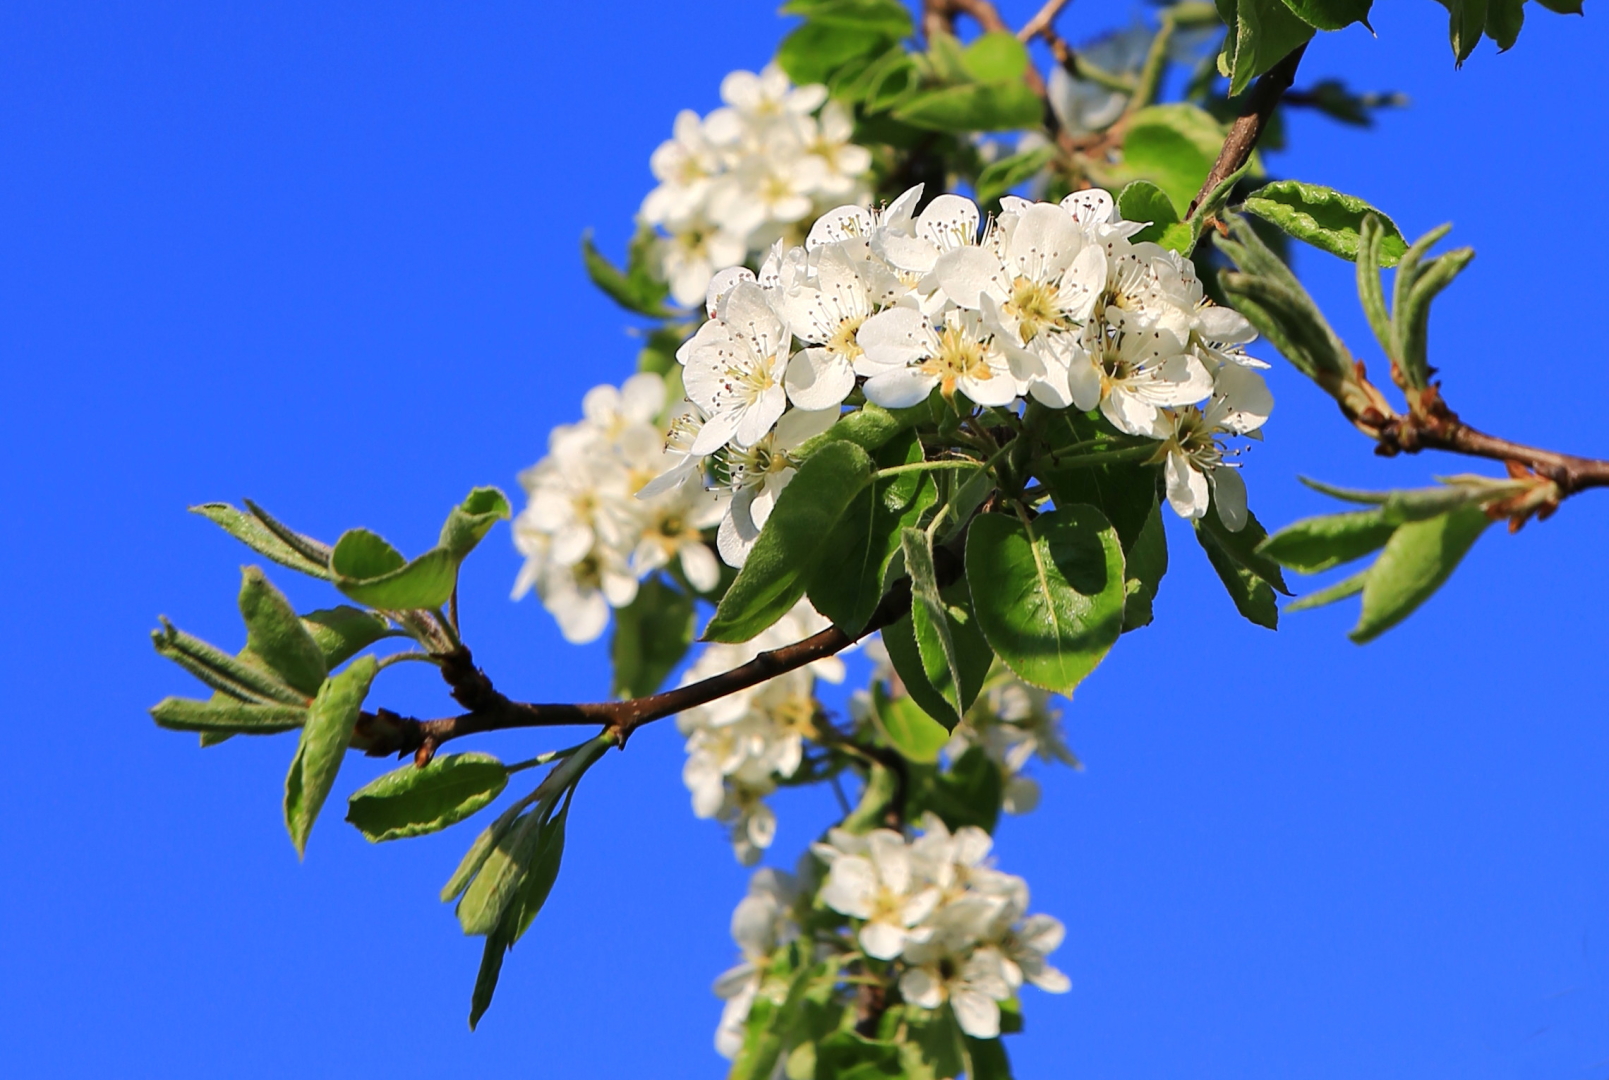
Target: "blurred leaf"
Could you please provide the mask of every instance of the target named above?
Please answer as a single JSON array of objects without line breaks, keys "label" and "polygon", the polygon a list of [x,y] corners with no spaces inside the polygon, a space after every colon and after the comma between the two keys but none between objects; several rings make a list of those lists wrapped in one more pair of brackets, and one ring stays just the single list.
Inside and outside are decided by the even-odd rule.
[{"label": "blurred leaf", "polygon": [[633,698],[655,693],[686,654],[694,635],[694,598],[655,574],[642,582],[633,603],[615,611],[614,630],[611,646],[613,669],[612,694],[618,697]]},{"label": "blurred leaf", "polygon": [[1152,181],[1165,192],[1173,206],[1188,206],[1216,160],[1225,136],[1225,128],[1208,113],[1192,104],[1178,102],[1144,107],[1132,115],[1124,136],[1122,173]]},{"label": "blurred leaf", "polygon": [[992,31],[981,35],[963,50],[962,61],[969,75],[979,82],[1005,81],[1021,79],[1029,66],[1029,56],[1026,48],[1012,33],[1005,31]]},{"label": "blurred leaf", "polygon": [[1379,266],[1392,267],[1407,250],[1407,245],[1396,225],[1385,214],[1364,201],[1323,186],[1285,180],[1268,184],[1254,192],[1244,200],[1243,208],[1273,223],[1290,235],[1350,261],[1358,260],[1362,222],[1371,213],[1378,221],[1382,230],[1379,249]]},{"label": "blurred leaf", "polygon": [[907,760],[923,764],[931,764],[937,761],[940,753],[951,737],[950,731],[922,710],[910,696],[890,697],[879,682],[873,686],[873,705],[875,714],[889,743]]},{"label": "blurred leaf", "polygon": [[975,186],[976,199],[981,205],[995,202],[1013,189],[1035,177],[1055,157],[1056,151],[1055,147],[1047,145],[1006,157],[991,163],[979,173]]},{"label": "blurred leaf", "polygon": [[795,84],[804,85],[826,82],[839,69],[858,60],[869,62],[887,45],[888,37],[851,26],[811,20],[787,34],[778,47],[776,61]]},{"label": "blurred leaf", "polygon": [[810,21],[826,25],[843,26],[897,40],[909,37],[915,32],[909,10],[897,0],[790,0],[780,8],[780,14],[802,16]]},{"label": "blurred leaf", "polygon": [[938,131],[963,132],[1036,129],[1042,123],[1043,101],[1022,81],[1006,81],[953,86],[918,93],[902,102],[893,112],[894,118],[914,126]]},{"label": "blurred leaf", "polygon": [[992,832],[998,820],[1003,792],[1002,768],[979,746],[973,746],[946,770],[940,771],[930,766],[912,765],[908,767],[907,819],[919,820],[922,813],[932,810],[951,831],[970,825]]},{"label": "blurred leaf", "polygon": [[647,263],[648,253],[656,243],[651,230],[643,229],[634,237],[628,270],[622,271],[607,260],[594,245],[589,230],[582,236],[582,254],[584,266],[592,282],[619,305],[629,311],[658,319],[671,318],[676,314],[663,303],[669,288],[654,276]]},{"label": "blurred leaf", "polygon": [[1386,519],[1380,510],[1373,510],[1313,517],[1299,521],[1283,529],[1260,544],[1257,551],[1285,567],[1304,573],[1317,573],[1362,557],[1384,546],[1396,528],[1396,523]]},{"label": "blurred leaf", "polygon": [[1017,676],[1030,684],[1059,693],[1069,693],[1104,657],[1122,631],[1124,604],[1124,560],[1118,533],[1096,507],[1071,504],[1039,516],[1028,525],[1014,517],[998,514],[979,515],[970,526],[965,555],[966,572],[979,625],[992,648]]},{"label": "blurred leaf", "polygon": [[1349,636],[1361,645],[1401,622],[1440,588],[1490,522],[1483,510],[1476,506],[1465,506],[1438,517],[1405,523],[1397,529],[1368,573],[1364,583],[1361,617]]},{"label": "blurred leaf", "polygon": [[284,808],[286,824],[299,856],[305,855],[306,842],[319,812],[331,789],[349,744],[365,698],[379,666],[373,656],[362,656],[342,671],[327,678],[308,709],[308,717],[286,780]]},{"label": "blurred leaf", "polygon": [[872,481],[873,465],[865,451],[849,441],[828,442],[805,460],[781,495],[736,580],[726,592],[704,634],[704,640],[728,642],[748,641],[788,612],[803,594],[822,550],[821,538],[831,534],[858,493]]},{"label": "blurred leaf", "polygon": [[410,763],[372,781],[350,796],[347,819],[373,843],[428,834],[460,822],[486,806],[500,794],[507,784],[508,770],[494,757],[479,752],[435,756],[423,769]]},{"label": "blurred leaf", "polygon": [[316,694],[327,673],[323,652],[283,595],[265,576],[260,568],[252,566],[243,569],[239,606],[248,631],[247,648],[294,688],[309,696]]}]

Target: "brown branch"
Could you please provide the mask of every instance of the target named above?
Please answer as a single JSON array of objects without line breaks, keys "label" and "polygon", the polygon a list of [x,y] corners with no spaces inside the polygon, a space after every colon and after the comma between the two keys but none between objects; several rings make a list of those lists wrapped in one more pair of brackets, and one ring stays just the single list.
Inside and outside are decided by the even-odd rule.
[{"label": "brown branch", "polygon": [[1187,211],[1187,218],[1217,186],[1242,167],[1251,156],[1271,116],[1284,94],[1292,85],[1299,64],[1307,46],[1303,43],[1260,77],[1244,101],[1240,115],[1231,127],[1217,159]]},{"label": "brown branch", "polygon": [[1053,22],[1070,0],[1047,0],[1040,10],[1024,24],[1017,34],[1019,40],[1026,43],[1036,36],[1051,30]]},{"label": "brown branch", "polygon": [[600,723],[622,747],[633,731],[650,722],[714,701],[837,653],[901,617],[910,609],[909,581],[901,581],[886,594],[863,631],[852,636],[833,626],[795,644],[760,653],[753,660],[729,671],[676,689],[624,701],[571,704],[534,704],[513,701],[494,689],[484,673],[474,666],[467,647],[443,659],[443,674],[456,698],[471,710],[458,716],[422,721],[385,710],[362,715],[351,745],[373,756],[414,753],[416,765],[427,764],[439,746],[453,739],[477,733],[522,728]]}]

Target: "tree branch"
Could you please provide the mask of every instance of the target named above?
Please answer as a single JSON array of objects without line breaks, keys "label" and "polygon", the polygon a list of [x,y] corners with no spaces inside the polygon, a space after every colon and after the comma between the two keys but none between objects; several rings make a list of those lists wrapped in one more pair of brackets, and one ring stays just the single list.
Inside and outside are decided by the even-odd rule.
[{"label": "tree branch", "polygon": [[1231,127],[1218,157],[1186,213],[1187,218],[1217,186],[1243,166],[1250,157],[1275,108],[1294,81],[1298,66],[1307,46],[1305,42],[1261,76],[1245,99],[1240,115]]},{"label": "tree branch", "polygon": [[1026,43],[1036,36],[1050,30],[1054,21],[1070,0],[1048,0],[1041,8],[1017,33],[1018,40]]},{"label": "tree branch", "polygon": [[655,720],[711,702],[836,654],[903,616],[910,608],[910,585],[904,579],[888,591],[863,630],[852,636],[833,626],[792,645],[762,652],[749,662],[727,672],[676,689],[624,701],[571,704],[535,704],[512,701],[492,687],[490,680],[474,665],[467,647],[444,659],[443,673],[455,697],[471,711],[452,717],[423,721],[384,710],[362,714],[350,746],[374,756],[413,753],[417,765],[427,764],[441,744],[460,737],[489,731],[596,723],[604,726],[622,747],[635,729]]}]

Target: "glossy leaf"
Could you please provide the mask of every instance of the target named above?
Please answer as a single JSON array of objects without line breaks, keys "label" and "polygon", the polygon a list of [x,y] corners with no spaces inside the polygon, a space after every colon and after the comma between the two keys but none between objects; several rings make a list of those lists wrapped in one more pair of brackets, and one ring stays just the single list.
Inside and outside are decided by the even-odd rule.
[{"label": "glossy leaf", "polygon": [[1138,536],[1125,550],[1125,598],[1123,628],[1125,632],[1149,625],[1153,618],[1153,603],[1168,567],[1168,553],[1160,503],[1153,500],[1152,510]]},{"label": "glossy leaf", "polygon": [[1014,154],[991,163],[979,173],[975,186],[976,199],[981,204],[993,203],[1013,189],[1031,180],[1055,157],[1056,149],[1050,146],[1043,146],[1025,152]]},{"label": "glossy leaf", "polygon": [[348,747],[366,695],[379,666],[373,656],[363,656],[326,680],[308,709],[308,717],[286,780],[284,807],[286,825],[299,855],[304,855],[308,836],[332,787]]},{"label": "glossy leaf", "polygon": [[1151,223],[1131,238],[1134,243],[1153,242],[1182,253],[1189,251],[1193,238],[1192,228],[1181,220],[1173,203],[1161,188],[1147,180],[1136,180],[1126,185],[1118,195],[1118,209],[1125,220]]},{"label": "glossy leaf", "polygon": [[624,608],[616,610],[611,648],[613,667],[612,693],[618,697],[640,697],[656,692],[686,654],[694,635],[694,597],[656,575],[642,582],[632,603]]},{"label": "glossy leaf", "polygon": [[908,760],[922,764],[934,764],[951,737],[951,732],[928,714],[909,696],[890,697],[880,683],[873,686],[873,709],[883,734],[894,748]]},{"label": "glossy leaf", "polygon": [[202,700],[173,697],[165,698],[149,711],[158,726],[171,730],[210,733],[272,734],[298,728],[306,721],[307,710],[301,707],[277,704],[253,704],[220,695],[211,700]]},{"label": "glossy leaf", "polygon": [[1434,518],[1404,524],[1395,531],[1364,580],[1362,613],[1350,636],[1354,642],[1366,643],[1399,623],[1439,589],[1490,522],[1480,507],[1466,506]]},{"label": "glossy leaf", "polygon": [[1237,532],[1228,531],[1214,513],[1195,521],[1195,532],[1199,542],[1239,612],[1250,621],[1270,629],[1277,628],[1278,612],[1274,590],[1290,595],[1278,563],[1257,550],[1268,535],[1253,514],[1248,511],[1246,525]]},{"label": "glossy leaf", "polygon": [[239,606],[248,630],[247,648],[294,688],[309,696],[317,692],[328,672],[323,652],[284,596],[265,576],[260,568],[253,566],[243,569]]},{"label": "glossy leaf", "polygon": [[1035,686],[1061,693],[1069,692],[1104,658],[1121,631],[1124,613],[1124,559],[1118,534],[1099,510],[1087,505],[1070,505],[1042,515],[1029,523],[1001,514],[983,514],[972,522],[965,551],[966,573],[980,627],[992,648],[1016,675]]},{"label": "glossy leaf", "polygon": [[715,616],[704,632],[704,640],[728,642],[748,641],[786,613],[803,594],[823,549],[820,539],[831,534],[860,491],[872,482],[873,462],[862,448],[845,440],[825,444],[805,461],[779,497],[741,572],[722,598]]},{"label": "glossy leaf", "polygon": [[492,802],[507,785],[508,771],[495,757],[481,753],[438,755],[421,769],[411,763],[375,779],[350,796],[346,820],[360,830],[372,843],[429,834],[462,821]]},{"label": "glossy leaf", "polygon": [[1367,19],[1373,0],[1283,0],[1287,7],[1302,20],[1315,28],[1325,30],[1338,30],[1354,23],[1363,22],[1367,26]]},{"label": "glossy leaf", "polygon": [[[910,473],[872,481],[854,497],[832,532],[820,538],[821,550],[817,567],[806,586],[812,605],[846,633],[857,634],[866,624],[883,596],[891,564],[899,550],[901,529],[916,525],[936,500],[935,482],[930,474]],[[921,444],[914,432],[904,429],[875,452],[874,463],[880,468],[920,462],[924,456]]]},{"label": "glossy leaf", "polygon": [[1394,266],[1407,249],[1407,244],[1396,225],[1388,216],[1365,201],[1324,186],[1285,180],[1265,185],[1247,197],[1242,205],[1244,209],[1276,225],[1291,236],[1350,261],[1358,261],[1362,225],[1366,216],[1373,215],[1381,227],[1377,259],[1381,267]]}]

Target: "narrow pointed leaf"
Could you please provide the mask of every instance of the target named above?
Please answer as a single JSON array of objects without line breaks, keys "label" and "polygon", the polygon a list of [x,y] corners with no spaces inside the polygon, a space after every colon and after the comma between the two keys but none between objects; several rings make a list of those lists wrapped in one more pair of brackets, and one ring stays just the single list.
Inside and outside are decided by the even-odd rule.
[{"label": "narrow pointed leaf", "polygon": [[269,734],[295,729],[305,722],[308,711],[302,707],[275,704],[265,705],[249,703],[221,696],[212,700],[202,700],[172,697],[165,698],[149,711],[159,726],[170,730],[228,734],[238,733]]},{"label": "narrow pointed leaf", "polygon": [[284,596],[266,577],[259,567],[245,567],[239,598],[239,606],[248,631],[247,648],[294,688],[310,696],[317,692],[328,672],[323,652]]},{"label": "narrow pointed leaf", "polygon": [[1285,612],[1296,612],[1324,606],[1363,592],[1370,569],[1365,569],[1337,583],[1315,592],[1299,597],[1285,606]]},{"label": "narrow pointed leaf", "polygon": [[1363,589],[1363,602],[1360,620],[1349,635],[1357,643],[1366,643],[1402,621],[1440,588],[1491,521],[1478,506],[1465,506],[1441,516],[1407,523],[1398,528],[1369,571]]},{"label": "narrow pointed leaf", "polygon": [[206,517],[252,549],[279,564],[320,579],[329,579],[328,567],[310,558],[288,544],[255,517],[227,503],[215,502],[190,506],[190,511]]},{"label": "narrow pointed leaf", "polygon": [[261,704],[277,703],[303,707],[308,698],[281,680],[270,670],[229,654],[176,628],[164,618],[161,630],[152,632],[153,643],[158,653],[175,662],[213,688],[241,700]]},{"label": "narrow pointed leaf", "polygon": [[1257,551],[1285,567],[1303,573],[1317,573],[1362,557],[1384,546],[1397,527],[1397,523],[1388,519],[1382,510],[1366,510],[1304,519],[1284,528],[1260,544]]},{"label": "narrow pointed leaf", "polygon": [[544,812],[540,808],[523,816],[494,843],[478,872],[460,898],[457,908],[457,916],[466,935],[489,935],[497,928],[507,910],[517,897],[540,847]]}]

